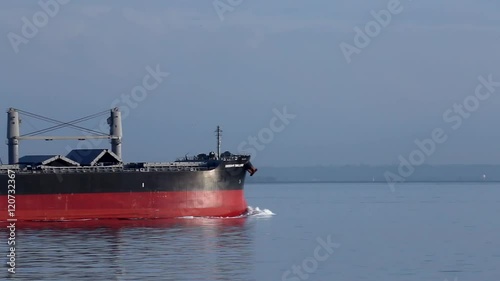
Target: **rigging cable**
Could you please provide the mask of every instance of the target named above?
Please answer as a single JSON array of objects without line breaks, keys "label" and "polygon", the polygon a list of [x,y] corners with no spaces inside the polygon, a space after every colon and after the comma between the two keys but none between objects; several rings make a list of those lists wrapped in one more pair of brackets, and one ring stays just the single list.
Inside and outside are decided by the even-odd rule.
[{"label": "rigging cable", "polygon": [[95,118],[108,112],[108,110],[97,113],[81,118],[73,120],[69,122],[63,122],[36,114],[21,110],[17,109],[17,111],[29,117],[52,123],[59,124],[54,126],[40,130],[36,131],[23,135],[24,136],[32,136],[39,135],[43,133],[59,129],[65,127],[72,127],[72,128],[88,132],[93,134],[106,136],[108,134],[79,126],[75,125],[74,124],[89,120]]}]

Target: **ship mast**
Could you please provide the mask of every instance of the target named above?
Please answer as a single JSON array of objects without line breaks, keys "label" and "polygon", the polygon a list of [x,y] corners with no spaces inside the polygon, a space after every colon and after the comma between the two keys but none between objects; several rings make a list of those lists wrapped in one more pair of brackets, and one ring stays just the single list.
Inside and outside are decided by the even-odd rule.
[{"label": "ship mast", "polygon": [[221,131],[220,126],[217,126],[217,130],[214,132],[216,132],[217,140],[217,159],[220,159],[220,154],[221,156],[220,150],[221,152],[221,147],[222,129]]},{"label": "ship mast", "polygon": [[119,109],[120,108],[115,108],[111,110],[111,115],[109,119],[108,118],[108,123],[110,126],[110,132],[112,152],[116,154],[119,158],[120,159],[122,159],[122,136],[123,138],[122,128],[121,113]]},{"label": "ship mast", "polygon": [[19,125],[20,121],[18,112],[14,108],[9,108],[8,113],[7,111],[8,116],[7,121],[7,136],[8,152],[9,164],[16,164],[19,160],[19,147],[20,127]]}]

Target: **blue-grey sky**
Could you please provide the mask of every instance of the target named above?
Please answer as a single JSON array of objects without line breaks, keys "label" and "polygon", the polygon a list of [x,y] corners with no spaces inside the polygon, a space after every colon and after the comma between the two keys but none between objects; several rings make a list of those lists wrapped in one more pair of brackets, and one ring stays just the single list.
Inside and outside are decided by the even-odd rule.
[{"label": "blue-grey sky", "polygon": [[[37,1],[10,1],[0,2],[0,83],[1,103],[4,109],[12,106],[58,119],[69,120],[111,108],[112,102],[141,84],[149,66],[171,74],[132,109],[124,121],[124,160],[129,161],[167,161],[187,153],[194,154],[215,149],[214,128],[220,124],[224,131],[223,148],[236,152],[240,144],[268,127],[277,110],[287,109],[295,118],[256,154],[256,165],[288,166],[342,164],[396,164],[400,154],[406,157],[416,148],[413,140],[429,138],[433,129],[442,127],[449,137],[426,161],[430,164],[455,163],[500,163],[500,87],[454,131],[442,118],[446,110],[473,94],[481,76],[492,75],[494,81],[500,81],[500,2],[488,0],[401,1],[402,12],[392,15],[390,22],[348,63],[339,46],[343,42],[354,45],[355,26],[363,29],[373,18],[370,12],[385,9],[390,1],[366,0],[270,1],[246,0],[222,13],[222,20],[211,1],[76,1],[59,6],[58,10],[31,38],[23,37],[24,16],[32,23],[34,14],[43,10]],[[20,154],[66,154],[66,145],[76,146],[76,142],[45,142],[23,141]],[[42,123],[25,119],[21,127],[24,133],[44,127]],[[20,35],[25,41],[13,47],[12,34]],[[6,162],[7,149],[5,145],[0,155]],[[96,121],[85,123],[87,127],[98,128]],[[239,1],[220,0],[225,6]],[[5,133],[5,114],[0,129]]]}]

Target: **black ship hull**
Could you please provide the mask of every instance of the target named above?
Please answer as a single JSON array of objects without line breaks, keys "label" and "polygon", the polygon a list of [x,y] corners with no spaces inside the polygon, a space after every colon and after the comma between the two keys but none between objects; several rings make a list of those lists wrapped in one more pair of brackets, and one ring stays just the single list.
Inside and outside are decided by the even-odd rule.
[{"label": "black ship hull", "polygon": [[[167,218],[187,216],[239,216],[247,210],[243,189],[247,166],[240,162],[221,162],[217,167],[202,171],[153,171],[149,169],[138,169],[134,171],[65,173],[17,173],[15,179],[15,193],[15,217],[20,220],[63,220],[109,218]],[[7,174],[0,174],[0,181],[4,187],[0,189],[0,218],[4,220],[8,219],[8,209],[12,209],[8,204],[8,182],[9,178]]]}]

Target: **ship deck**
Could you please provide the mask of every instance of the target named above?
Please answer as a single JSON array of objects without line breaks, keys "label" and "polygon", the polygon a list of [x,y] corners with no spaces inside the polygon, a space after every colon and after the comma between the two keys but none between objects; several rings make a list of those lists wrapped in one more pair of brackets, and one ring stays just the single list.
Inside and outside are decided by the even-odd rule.
[{"label": "ship deck", "polygon": [[178,171],[204,171],[216,168],[218,166],[207,162],[153,162],[151,163],[129,163],[104,166],[44,166],[30,167],[22,165],[0,165],[0,174],[6,174],[8,170],[12,170],[20,174],[66,173],[79,173],[114,172],[154,172],[169,171],[173,172]]}]

